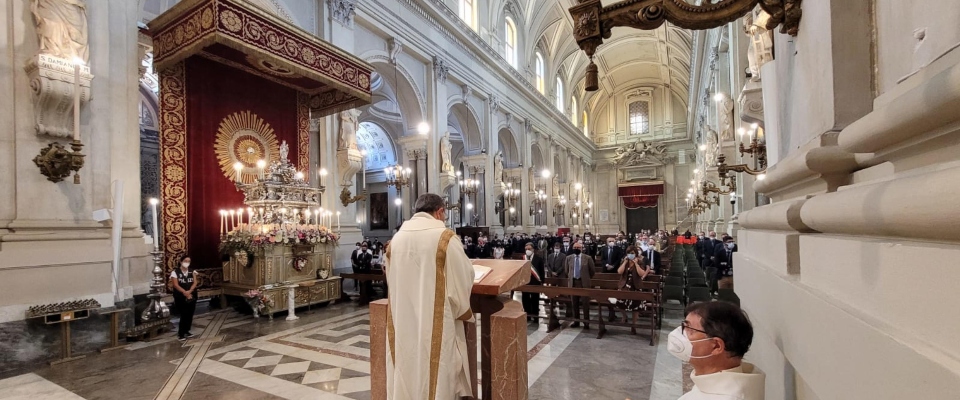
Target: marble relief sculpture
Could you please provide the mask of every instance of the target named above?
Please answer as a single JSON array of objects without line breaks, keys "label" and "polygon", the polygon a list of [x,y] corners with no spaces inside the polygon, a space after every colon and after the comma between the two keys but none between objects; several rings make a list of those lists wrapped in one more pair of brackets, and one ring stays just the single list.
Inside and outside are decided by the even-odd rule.
[{"label": "marble relief sculpture", "polygon": [[441,168],[441,173],[450,172],[454,170],[452,162],[451,154],[452,150],[452,146],[449,135],[450,136],[449,132],[445,132],[445,134],[441,137],[440,142]]},{"label": "marble relief sculpture", "polygon": [[67,60],[80,59],[86,64],[89,60],[88,45],[88,32],[85,1],[81,0],[31,0],[31,11],[36,22],[41,54],[47,54]]},{"label": "marble relief sculpture", "polygon": [[614,163],[618,166],[629,166],[638,164],[645,161],[649,161],[665,163],[665,157],[666,147],[660,143],[648,143],[642,140],[633,143],[629,143],[619,147],[615,151]]},{"label": "marble relief sculpture", "polygon": [[557,174],[554,174],[552,180],[552,195],[555,199],[560,197],[560,185],[559,180]]}]

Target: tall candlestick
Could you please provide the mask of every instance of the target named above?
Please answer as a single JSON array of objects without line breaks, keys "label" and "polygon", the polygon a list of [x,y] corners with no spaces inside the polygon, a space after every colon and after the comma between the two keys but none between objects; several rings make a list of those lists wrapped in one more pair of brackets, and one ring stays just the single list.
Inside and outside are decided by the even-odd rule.
[{"label": "tall candlestick", "polygon": [[149,201],[151,205],[152,217],[153,226],[152,227],[153,232],[154,248],[154,252],[159,252],[158,222],[157,212],[157,208],[158,200],[155,198],[151,198]]},{"label": "tall candlestick", "polygon": [[337,230],[339,233],[340,229],[340,218],[341,212],[339,211],[336,212],[337,218]]},{"label": "tall candlestick", "polygon": [[74,121],[73,138],[76,142],[80,140],[80,96],[81,92],[80,79],[81,60],[75,58],[74,83]]},{"label": "tall candlestick", "polygon": [[223,235],[225,230],[224,225],[225,221],[224,216],[224,212],[223,210],[219,210],[220,220],[220,232],[221,236]]}]

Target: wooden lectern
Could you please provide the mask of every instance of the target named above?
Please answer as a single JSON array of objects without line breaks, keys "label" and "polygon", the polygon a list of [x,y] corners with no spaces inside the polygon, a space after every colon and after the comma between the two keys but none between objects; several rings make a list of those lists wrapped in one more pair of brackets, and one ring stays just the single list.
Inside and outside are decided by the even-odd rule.
[{"label": "wooden lectern", "polygon": [[[509,292],[528,283],[530,279],[530,262],[520,260],[491,260],[471,260],[473,264],[490,267],[491,271],[479,282],[473,285],[471,300],[471,309],[480,315],[481,333],[480,342],[481,348],[482,400],[527,400],[527,317],[520,303],[509,297]],[[386,400],[386,353],[387,299],[370,303],[371,375],[371,399],[376,400]],[[464,322],[472,376],[475,383],[477,375],[476,367],[477,341],[475,324]],[[496,356],[496,363],[492,362],[492,355]]]}]

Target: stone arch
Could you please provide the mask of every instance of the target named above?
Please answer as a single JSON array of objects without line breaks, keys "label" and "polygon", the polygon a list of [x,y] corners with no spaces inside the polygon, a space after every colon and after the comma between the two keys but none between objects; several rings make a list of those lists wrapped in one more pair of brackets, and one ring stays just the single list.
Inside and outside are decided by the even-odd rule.
[{"label": "stone arch", "polygon": [[499,151],[503,151],[503,162],[505,168],[514,168],[520,166],[522,162],[521,157],[520,150],[514,135],[510,129],[505,127],[498,132],[499,146]]},{"label": "stone arch", "polygon": [[484,147],[483,139],[477,115],[468,104],[459,102],[451,105],[448,109],[448,124],[455,126],[460,133],[463,141],[465,154],[475,154],[480,152]]},{"label": "stone arch", "polygon": [[393,101],[399,111],[403,124],[403,130],[402,135],[415,134],[418,124],[423,121],[426,114],[424,107],[423,95],[406,69],[401,66],[390,63],[386,55],[373,55],[365,58],[373,67],[385,87],[383,93],[391,93]]}]

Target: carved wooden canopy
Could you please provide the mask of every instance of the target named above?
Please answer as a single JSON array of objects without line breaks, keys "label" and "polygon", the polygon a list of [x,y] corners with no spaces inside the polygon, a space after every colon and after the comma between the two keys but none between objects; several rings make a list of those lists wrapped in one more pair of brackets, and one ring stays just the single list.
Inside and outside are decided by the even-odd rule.
[{"label": "carved wooden canopy", "polygon": [[315,117],[327,115],[371,103],[370,87],[372,67],[368,63],[305,31],[243,0],[183,0],[148,24],[154,45],[154,66],[159,72],[195,54],[250,73],[311,95],[310,105]]}]

